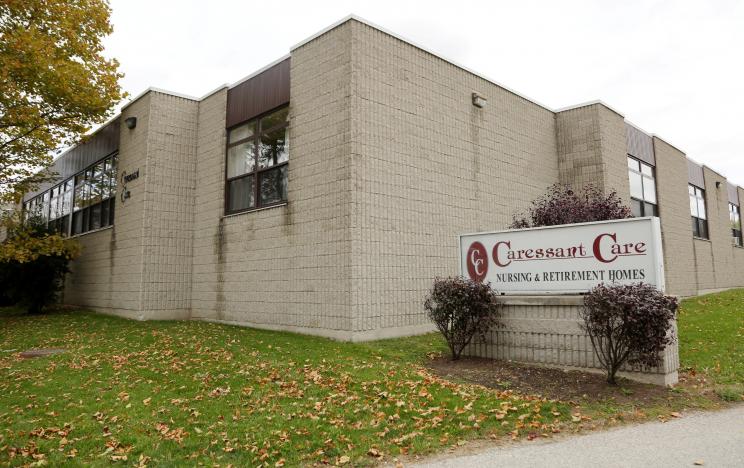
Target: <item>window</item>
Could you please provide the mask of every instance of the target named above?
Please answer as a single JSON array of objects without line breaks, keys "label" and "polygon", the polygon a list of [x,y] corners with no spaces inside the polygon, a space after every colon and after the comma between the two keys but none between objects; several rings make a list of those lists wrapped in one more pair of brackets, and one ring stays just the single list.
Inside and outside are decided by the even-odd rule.
[{"label": "window", "polygon": [[729,203],[729,210],[733,241],[734,245],[741,247],[743,245],[742,238],[742,228],[740,211],[740,207],[732,203]]},{"label": "window", "polygon": [[632,212],[635,217],[652,216],[658,216],[654,171],[653,167],[636,159],[631,157],[627,157],[628,171],[629,176]]},{"label": "window", "polygon": [[287,201],[287,182],[289,151],[288,132],[288,107],[285,106],[261,118],[254,119],[230,129],[228,133],[226,180],[226,213],[234,213],[279,204]]},{"label": "window", "polygon": [[113,225],[116,187],[116,171],[117,155],[112,155],[98,162],[92,166],[32,199],[24,204],[24,220],[35,218],[52,229],[64,234],[78,234],[108,226]]},{"label": "window", "polygon": [[688,185],[692,222],[692,230],[694,236],[699,238],[708,239],[708,229],[705,200],[705,191],[693,185]]},{"label": "window", "polygon": [[117,156],[113,155],[98,162],[74,177],[75,185],[71,234],[78,234],[113,225],[117,177],[116,172]]}]

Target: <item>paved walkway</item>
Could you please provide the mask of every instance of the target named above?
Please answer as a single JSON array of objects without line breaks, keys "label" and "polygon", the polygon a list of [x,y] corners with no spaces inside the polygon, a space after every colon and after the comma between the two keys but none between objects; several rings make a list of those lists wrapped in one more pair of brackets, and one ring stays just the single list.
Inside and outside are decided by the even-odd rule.
[{"label": "paved walkway", "polygon": [[501,468],[538,467],[689,467],[701,464],[706,467],[744,467],[744,404],[733,408],[715,412],[683,414],[682,418],[670,420],[666,423],[657,422],[630,426],[542,443],[524,443],[488,449],[479,454],[457,457],[444,457],[430,460],[418,466],[423,467],[497,467]]}]

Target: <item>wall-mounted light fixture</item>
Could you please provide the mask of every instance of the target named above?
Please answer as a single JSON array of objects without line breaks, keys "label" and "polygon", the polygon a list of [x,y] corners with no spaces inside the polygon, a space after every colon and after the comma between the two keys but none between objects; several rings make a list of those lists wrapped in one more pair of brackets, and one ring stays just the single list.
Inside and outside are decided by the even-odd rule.
[{"label": "wall-mounted light fixture", "polygon": [[137,123],[137,118],[135,117],[129,117],[125,119],[125,123],[128,129],[133,129],[136,127]]},{"label": "wall-mounted light fixture", "polygon": [[484,108],[487,103],[487,99],[475,92],[473,92],[472,95],[472,104],[477,107],[480,108]]},{"label": "wall-mounted light fixture", "polygon": [[720,182],[722,181],[716,181],[716,187],[717,189],[720,188],[722,183]]}]

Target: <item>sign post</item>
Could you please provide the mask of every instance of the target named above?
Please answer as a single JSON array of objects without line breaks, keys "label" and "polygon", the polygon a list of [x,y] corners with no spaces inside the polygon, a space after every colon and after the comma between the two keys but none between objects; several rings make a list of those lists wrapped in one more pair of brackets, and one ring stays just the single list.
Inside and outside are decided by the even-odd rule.
[{"label": "sign post", "polygon": [[584,293],[600,283],[628,284],[641,282],[653,285],[663,292],[665,288],[662,246],[659,219],[655,217],[627,219],[482,233],[459,235],[460,263],[461,275],[480,282],[487,281],[497,292],[505,294],[571,294]]}]

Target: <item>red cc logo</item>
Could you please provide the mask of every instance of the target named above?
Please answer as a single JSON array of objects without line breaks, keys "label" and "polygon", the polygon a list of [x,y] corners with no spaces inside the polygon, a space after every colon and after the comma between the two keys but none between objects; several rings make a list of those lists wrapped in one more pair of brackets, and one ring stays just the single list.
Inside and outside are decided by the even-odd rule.
[{"label": "red cc logo", "polygon": [[466,258],[467,270],[470,278],[474,281],[481,282],[485,279],[488,269],[488,255],[486,249],[482,243],[476,241],[471,244],[468,250]]}]

